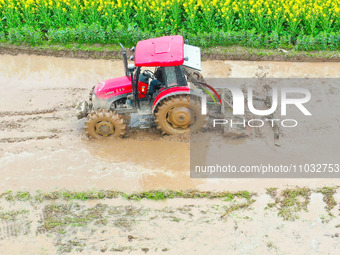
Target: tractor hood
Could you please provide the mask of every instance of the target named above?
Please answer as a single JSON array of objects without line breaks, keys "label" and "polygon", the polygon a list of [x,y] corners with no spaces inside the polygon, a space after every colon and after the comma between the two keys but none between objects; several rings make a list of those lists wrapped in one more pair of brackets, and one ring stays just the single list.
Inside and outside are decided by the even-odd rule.
[{"label": "tractor hood", "polygon": [[94,92],[96,95],[98,99],[106,99],[123,94],[130,93],[132,93],[132,86],[131,79],[126,76],[122,76],[124,77],[120,77],[111,79],[101,82],[95,87]]}]

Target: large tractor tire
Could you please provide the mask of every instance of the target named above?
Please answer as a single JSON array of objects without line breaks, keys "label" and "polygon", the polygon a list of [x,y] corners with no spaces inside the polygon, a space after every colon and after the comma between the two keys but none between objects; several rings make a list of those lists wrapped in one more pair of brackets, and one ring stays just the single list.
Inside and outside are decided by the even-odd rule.
[{"label": "large tractor tire", "polygon": [[88,115],[88,119],[85,123],[85,129],[90,137],[97,139],[109,139],[113,138],[122,137],[125,133],[126,126],[122,117],[114,112],[107,110],[100,109],[93,112]]},{"label": "large tractor tire", "polygon": [[157,108],[155,115],[156,117],[155,121],[158,129],[159,129],[164,133],[171,135],[175,135],[199,131],[204,125],[206,121],[205,116],[201,115],[201,107],[199,101],[190,97],[189,95],[175,95],[177,96],[172,96],[163,100]]}]

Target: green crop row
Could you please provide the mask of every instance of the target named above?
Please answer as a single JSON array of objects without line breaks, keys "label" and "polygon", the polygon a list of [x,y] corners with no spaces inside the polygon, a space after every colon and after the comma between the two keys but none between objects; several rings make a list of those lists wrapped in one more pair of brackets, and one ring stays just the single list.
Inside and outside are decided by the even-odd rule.
[{"label": "green crop row", "polygon": [[340,0],[204,0],[135,0],[129,1],[111,0],[0,0],[0,12],[2,16],[0,23],[0,40],[13,43],[39,44],[45,41],[52,43],[99,43],[104,44],[122,42],[129,45],[135,44],[139,40],[151,37],[172,34],[182,34],[194,44],[205,47],[216,46],[240,45],[252,47],[273,48],[281,47],[294,48],[299,50],[340,49],[339,33],[340,29]]},{"label": "green crop row", "polygon": [[[0,41],[18,44],[26,44],[37,45],[47,41],[52,44],[77,43],[82,43],[91,44],[95,43],[104,44],[116,44],[120,42],[127,46],[135,45],[137,41],[153,37],[161,36],[165,34],[150,33],[137,30],[130,31],[126,30],[116,30],[108,29],[96,24],[88,25],[84,24],[74,28],[51,29],[46,33],[39,31],[32,27],[24,26],[9,29],[7,36],[4,32],[0,32]],[[227,46],[237,45],[249,47],[262,48],[281,48],[301,50],[338,50],[340,45],[340,33],[321,33],[315,36],[301,35],[296,37],[294,44],[290,35],[280,35],[275,33],[267,34],[258,34],[253,31],[240,31],[192,34],[184,31],[179,33],[189,40],[190,44],[202,47]]]}]

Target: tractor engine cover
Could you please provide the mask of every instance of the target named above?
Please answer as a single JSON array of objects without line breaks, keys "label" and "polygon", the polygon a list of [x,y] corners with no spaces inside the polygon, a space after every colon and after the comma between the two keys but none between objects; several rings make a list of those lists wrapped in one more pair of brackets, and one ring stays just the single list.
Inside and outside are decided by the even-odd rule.
[{"label": "tractor engine cover", "polygon": [[121,95],[129,93],[132,93],[132,86],[131,79],[126,76],[122,76],[124,77],[120,77],[111,79],[101,82],[95,87],[94,92],[97,98],[100,99],[107,99]]}]

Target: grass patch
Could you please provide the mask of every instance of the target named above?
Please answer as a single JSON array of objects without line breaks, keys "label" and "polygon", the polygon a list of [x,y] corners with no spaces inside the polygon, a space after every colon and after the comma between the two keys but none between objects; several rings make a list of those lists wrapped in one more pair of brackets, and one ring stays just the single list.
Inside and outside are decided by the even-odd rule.
[{"label": "grass patch", "polygon": [[321,193],[323,196],[323,200],[326,204],[325,209],[329,211],[333,209],[337,204],[337,203],[334,198],[334,194],[336,193],[336,188],[334,187],[325,187],[314,190],[318,193]]},{"label": "grass patch", "polygon": [[275,188],[271,187],[273,188],[267,188],[266,190],[266,194],[267,194],[273,198],[275,198],[277,195],[277,190],[279,189]]},{"label": "grass patch", "polygon": [[256,201],[253,199],[251,199],[246,202],[242,203],[237,203],[226,207],[226,212],[220,217],[223,218],[227,216],[236,211],[243,210],[243,209],[247,209]]},{"label": "grass patch", "polygon": [[309,203],[312,190],[304,187],[304,188],[285,189],[281,193],[279,197],[276,188],[271,188],[267,189],[267,194],[271,196],[275,201],[274,203],[268,203],[266,209],[270,208],[274,208],[278,210],[278,215],[282,217],[284,220],[288,220],[292,221],[299,218],[297,213],[302,210],[308,211],[307,207]]},{"label": "grass patch", "polygon": [[27,201],[32,199],[32,197],[30,193],[28,192],[21,192],[13,193],[12,191],[8,191],[0,194],[0,198],[4,198],[3,197],[8,201]]},{"label": "grass patch", "polygon": [[0,211],[0,220],[9,221],[16,221],[19,216],[26,214],[30,213],[29,212],[28,210],[14,210],[10,211]]},{"label": "grass patch", "polygon": [[81,210],[80,206],[76,204],[62,204],[60,205],[56,204],[52,204],[44,207],[43,212],[44,218],[39,230],[52,231],[64,233],[67,226],[78,226],[82,227],[86,226],[91,222],[98,224],[106,225],[107,221],[103,214],[106,212],[107,206],[99,204],[94,207],[89,209]]},{"label": "grass patch", "polygon": [[38,191],[36,195],[31,197],[36,201],[41,202],[45,200],[59,200],[57,199],[66,200],[83,200],[81,201],[100,199],[106,199],[104,198],[110,199],[119,197],[122,193],[120,192],[107,190],[105,191],[92,191],[80,192],[68,191],[64,190],[66,191],[58,191],[45,193],[40,191]]},{"label": "grass patch", "polygon": [[243,198],[249,200],[256,194],[246,191],[242,191],[233,193],[231,192],[216,192],[193,190],[180,191],[166,190],[157,190],[145,192],[127,193],[111,190],[88,191],[82,192],[71,191],[63,190],[64,191],[47,192],[37,191],[35,195],[28,192],[19,192],[15,193],[11,191],[8,191],[0,194],[0,198],[4,198],[9,201],[31,201],[42,202],[46,200],[79,200],[83,201],[90,200],[107,199],[111,199],[120,197],[124,198],[128,200],[134,200],[138,201],[142,199],[147,199],[156,201],[161,200],[177,198],[207,198],[211,199],[216,198],[220,198],[233,199],[234,197]]},{"label": "grass patch", "polygon": [[228,192],[220,192],[200,191],[196,190],[178,191],[166,190],[168,191],[159,191],[155,190],[157,191],[153,191],[138,193],[128,194],[124,193],[121,195],[125,198],[129,200],[138,200],[145,199],[156,200],[160,200],[178,198],[207,198],[211,199],[216,198],[223,198],[232,199],[235,197],[244,198],[250,200],[255,193],[251,193],[247,191],[242,191],[234,193]]}]

